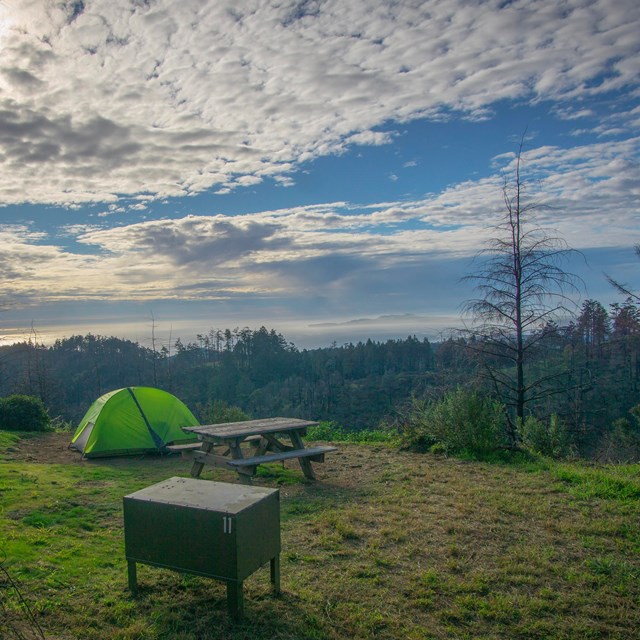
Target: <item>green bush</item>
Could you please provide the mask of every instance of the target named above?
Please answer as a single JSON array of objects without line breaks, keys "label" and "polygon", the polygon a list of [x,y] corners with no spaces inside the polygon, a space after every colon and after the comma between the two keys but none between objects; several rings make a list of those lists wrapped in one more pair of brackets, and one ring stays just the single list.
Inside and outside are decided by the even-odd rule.
[{"label": "green bush", "polygon": [[407,420],[403,426],[403,434],[406,444],[412,448],[422,449],[429,448],[448,453],[475,455],[484,455],[507,446],[506,422],[504,405],[478,393],[459,388],[449,392],[440,401],[415,400]]},{"label": "green bush", "polygon": [[633,416],[636,424],[631,427],[636,433],[640,433],[640,404],[639,404],[629,409],[629,413]]},{"label": "green bush", "polygon": [[629,410],[629,414],[633,417],[633,421],[624,416],[614,421],[611,429],[603,434],[600,441],[596,457],[600,461],[618,463],[631,463],[640,461],[640,405],[636,405]]},{"label": "green bush", "polygon": [[[431,402],[424,398],[419,398],[413,397],[407,412],[401,418],[397,424],[397,428],[401,435],[405,447],[418,451],[428,451],[433,449],[438,443],[428,424],[427,414],[431,406]],[[446,450],[442,449],[438,453],[446,453]]]},{"label": "green bush", "polygon": [[399,437],[397,433],[387,429],[377,429],[347,430],[343,427],[333,422],[322,421],[316,426],[308,428],[306,438],[309,440],[319,440],[339,443],[370,444],[378,444],[399,445]]},{"label": "green bush", "polygon": [[50,418],[44,405],[40,399],[35,397],[17,394],[5,397],[0,399],[0,428],[9,431],[44,431],[48,430],[50,423]]},{"label": "green bush", "polygon": [[202,424],[219,424],[229,422],[238,422],[250,420],[252,418],[240,408],[236,406],[230,406],[225,401],[219,400],[214,400],[203,405],[201,404],[197,405],[197,413]]},{"label": "green bush", "polygon": [[524,421],[519,422],[517,426],[517,432],[525,448],[533,453],[555,458],[564,458],[570,454],[571,446],[569,433],[565,424],[555,414],[550,417],[548,424],[532,416],[527,416]]},{"label": "green bush", "polygon": [[57,416],[50,419],[50,425],[49,430],[56,432],[72,432],[76,430],[77,424],[65,419],[61,416]]}]

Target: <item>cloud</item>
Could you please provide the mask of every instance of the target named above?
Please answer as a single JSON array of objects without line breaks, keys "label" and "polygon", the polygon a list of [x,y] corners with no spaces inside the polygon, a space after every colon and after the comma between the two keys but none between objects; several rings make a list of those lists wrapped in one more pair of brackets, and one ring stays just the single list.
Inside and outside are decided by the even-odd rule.
[{"label": "cloud", "polygon": [[566,120],[574,120],[582,118],[593,117],[597,114],[591,109],[585,108],[578,108],[562,106],[558,106],[552,110],[559,118]]},{"label": "cloud", "polygon": [[63,236],[70,237],[74,237],[74,238],[92,231],[101,229],[101,227],[97,225],[93,224],[70,224],[59,227],[58,231],[58,235]]},{"label": "cloud", "polygon": [[[114,202],[124,195],[149,199],[192,194],[211,189],[221,193],[269,179],[288,186],[301,163],[324,155],[340,153],[352,144],[387,144],[392,134],[377,130],[382,124],[426,117],[438,120],[456,113],[471,119],[487,118],[493,104],[504,99],[561,101],[622,89],[638,89],[640,6],[635,0],[571,0],[561,3],[529,1],[474,3],[462,0],[409,3],[328,0],[324,2],[239,3],[234,0],[161,0],[133,3],[129,0],[95,0],[89,3],[52,3],[47,0],[5,0],[0,35],[0,201],[68,204],[97,201]],[[571,117],[586,115],[586,108],[574,112]]]},{"label": "cloud", "polygon": [[79,243],[98,245],[111,254],[130,255],[140,260],[161,258],[173,266],[205,270],[217,265],[238,260],[266,248],[272,250],[285,248],[288,244],[286,238],[274,238],[276,227],[271,223],[254,221],[249,218],[237,219],[227,219],[222,216],[207,217],[201,216],[189,216],[179,220],[165,220],[142,223],[106,230],[90,231],[79,236]]},{"label": "cloud", "polygon": [[345,141],[348,144],[367,145],[378,146],[387,144],[393,140],[394,136],[392,132],[367,131],[354,134],[348,137]]},{"label": "cloud", "polygon": [[[234,304],[263,305],[269,300],[273,308],[299,309],[301,305],[333,310],[341,318],[350,308],[354,313],[405,312],[420,312],[427,298],[433,311],[443,312],[463,296],[456,282],[470,267],[469,260],[491,235],[503,209],[502,188],[514,167],[511,153],[498,157],[496,172],[489,177],[455,184],[442,192],[411,200],[368,204],[362,207],[344,201],[263,211],[236,216],[217,214],[147,221],[109,228],[106,222],[89,225],[67,225],[60,234],[52,237],[27,225],[3,225],[0,230],[3,251],[0,261],[0,293],[10,300],[50,302],[65,300],[126,300],[138,302],[157,300],[233,300]],[[537,220],[550,234],[560,233],[572,247],[585,251],[632,246],[640,212],[640,178],[632,158],[637,156],[640,139],[617,142],[605,142],[566,149],[549,145],[529,149],[523,157],[524,197],[540,205],[536,210]]]}]

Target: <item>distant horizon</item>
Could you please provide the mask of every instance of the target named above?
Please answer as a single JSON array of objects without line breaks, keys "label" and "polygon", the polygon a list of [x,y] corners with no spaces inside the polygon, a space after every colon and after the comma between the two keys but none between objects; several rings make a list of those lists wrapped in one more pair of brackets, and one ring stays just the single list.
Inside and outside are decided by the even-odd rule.
[{"label": "distant horizon", "polygon": [[[0,346],[27,341],[35,337],[39,343],[50,346],[58,339],[66,339],[76,335],[92,335],[130,340],[146,347],[151,347],[153,327],[155,322],[155,339],[157,348],[171,346],[171,352],[178,337],[184,344],[197,342],[197,335],[219,330],[248,328],[254,331],[263,326],[269,330],[274,330],[299,349],[329,348],[334,344],[341,346],[360,342],[373,341],[402,340],[414,336],[420,340],[425,338],[434,343],[444,341],[453,333],[462,329],[464,324],[460,315],[444,316],[431,316],[407,313],[365,318],[355,318],[321,322],[297,322],[289,320],[267,319],[255,322],[232,321],[227,323],[208,324],[200,320],[173,320],[150,316],[136,320],[95,321],[91,323],[46,326],[34,323],[33,327],[21,329],[6,327],[0,329]],[[576,315],[581,303],[588,299],[594,299],[603,304],[608,311],[612,304],[624,302],[624,298],[612,291],[609,299],[604,301],[593,296],[584,296],[576,306]],[[561,319],[561,325],[567,324],[574,316]]]},{"label": "distant horizon", "polygon": [[[210,331],[248,328],[254,332],[263,326],[280,334],[289,342],[302,349],[310,349],[330,347],[334,342],[341,346],[345,344],[372,341],[400,340],[415,336],[421,340],[426,338],[431,342],[437,341],[451,325],[447,325],[440,329],[433,326],[424,326],[424,319],[405,313],[405,328],[401,329],[396,325],[384,324],[385,317],[349,320],[342,323],[321,323],[301,326],[289,323],[265,322],[256,324],[246,323],[234,323],[227,325],[203,327],[198,324],[182,322],[174,324],[156,321],[155,338],[158,347],[171,345],[172,351],[178,338],[185,344],[197,341],[197,334],[206,334]],[[21,331],[9,329],[0,334],[0,347],[35,339],[40,343],[49,346],[59,339],[66,339],[76,335],[92,335],[130,340],[145,346],[151,346],[151,320],[142,320],[138,323],[116,322],[104,325],[99,329],[75,326],[46,327],[40,328],[35,325],[32,329]],[[353,327],[360,324],[367,325],[359,330]],[[101,326],[97,322],[94,327]],[[338,327],[345,327],[342,331]],[[347,331],[350,326],[351,332]]]}]

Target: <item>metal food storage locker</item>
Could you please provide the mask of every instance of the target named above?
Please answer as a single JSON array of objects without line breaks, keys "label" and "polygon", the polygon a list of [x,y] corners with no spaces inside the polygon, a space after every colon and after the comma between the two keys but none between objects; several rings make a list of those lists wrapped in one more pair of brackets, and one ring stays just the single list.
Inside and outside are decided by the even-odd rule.
[{"label": "metal food storage locker", "polygon": [[271,579],[275,592],[279,592],[280,517],[279,490],[187,478],[174,477],[123,497],[126,558],[128,562],[129,587],[135,596],[137,592],[136,562],[223,580],[227,585],[227,600],[230,614],[238,619],[243,614],[243,580],[269,561],[271,569]]}]

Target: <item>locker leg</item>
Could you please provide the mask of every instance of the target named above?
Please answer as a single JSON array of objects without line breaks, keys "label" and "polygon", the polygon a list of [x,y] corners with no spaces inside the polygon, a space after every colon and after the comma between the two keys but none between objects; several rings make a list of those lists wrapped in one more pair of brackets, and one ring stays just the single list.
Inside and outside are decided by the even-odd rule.
[{"label": "locker leg", "polygon": [[278,555],[273,558],[270,561],[271,582],[273,586],[274,594],[280,594],[280,556]]},{"label": "locker leg", "polygon": [[243,588],[243,581],[234,582],[236,581],[229,581],[227,584],[227,603],[230,616],[237,621],[242,619],[244,611]]},{"label": "locker leg", "polygon": [[131,593],[134,597],[137,596],[138,591],[137,588],[137,579],[136,562],[128,559],[128,586]]}]

